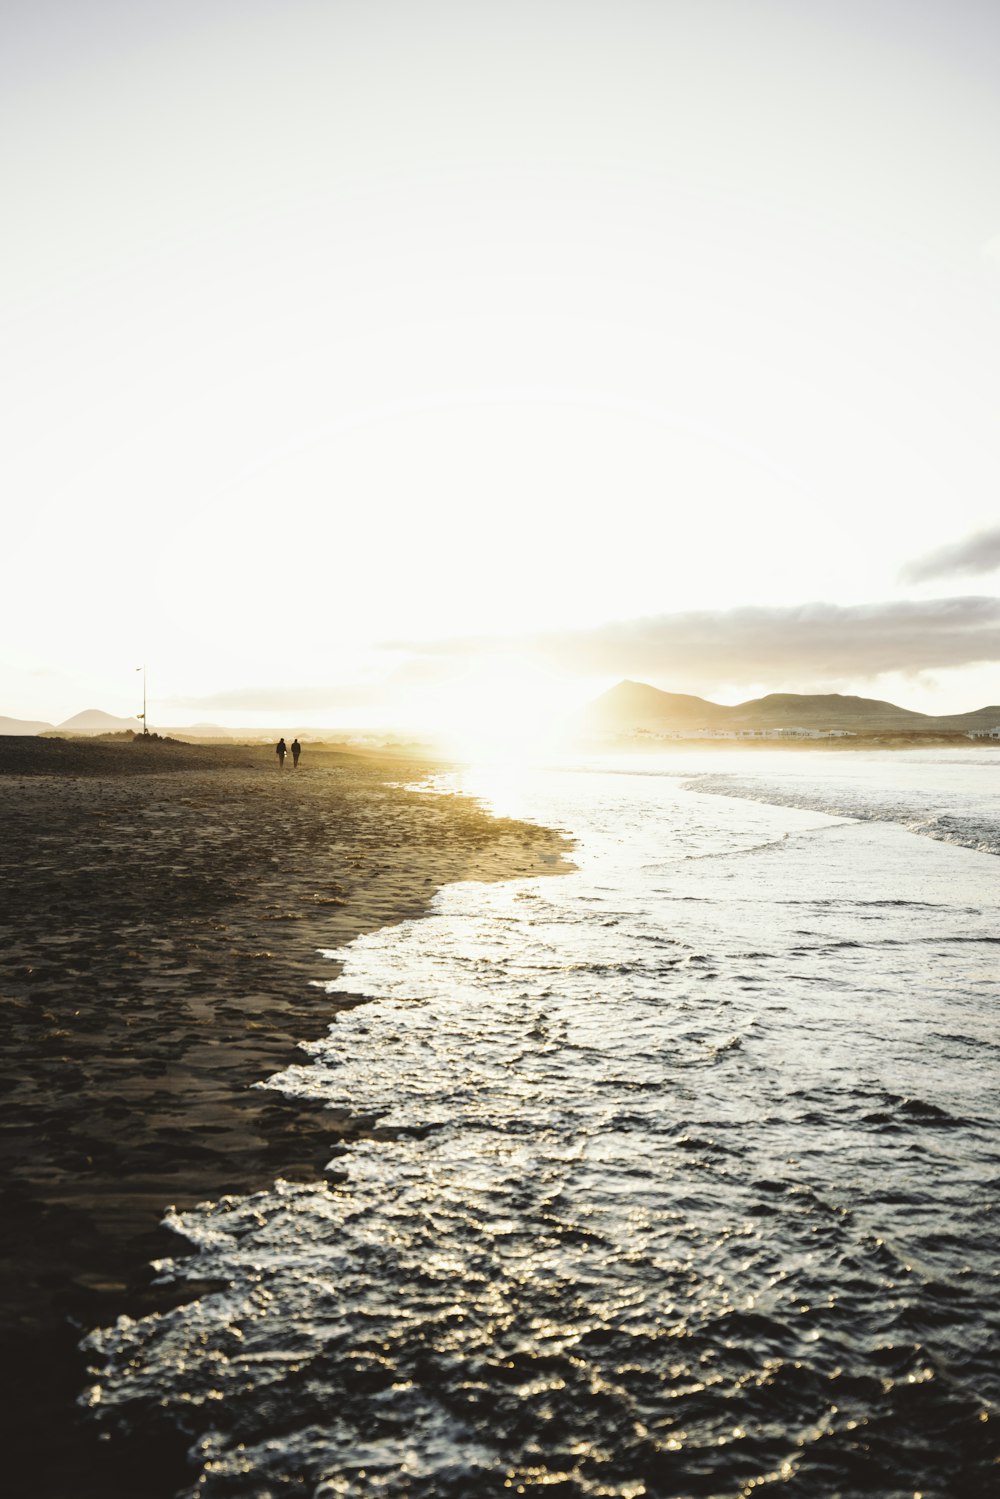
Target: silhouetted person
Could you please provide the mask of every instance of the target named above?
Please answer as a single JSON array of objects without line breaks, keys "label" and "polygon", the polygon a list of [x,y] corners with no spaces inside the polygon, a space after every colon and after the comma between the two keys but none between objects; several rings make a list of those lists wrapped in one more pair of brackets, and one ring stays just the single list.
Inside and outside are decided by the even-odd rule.
[{"label": "silhouetted person", "polygon": [[282,736],[276,746],[276,753],[279,763],[279,769],[283,769],[284,762],[287,751],[287,747]]},{"label": "silhouetted person", "polygon": [[296,737],[290,747],[293,760],[293,769],[297,767],[301,751],[301,745]]}]

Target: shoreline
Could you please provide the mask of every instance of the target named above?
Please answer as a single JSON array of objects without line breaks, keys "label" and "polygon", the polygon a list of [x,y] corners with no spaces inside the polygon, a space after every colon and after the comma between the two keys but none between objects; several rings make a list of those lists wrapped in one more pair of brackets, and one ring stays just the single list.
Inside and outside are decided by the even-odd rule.
[{"label": "shoreline", "polygon": [[0,1309],[7,1354],[8,1471],[39,1499],[171,1494],[185,1481],[184,1442],[172,1429],[102,1446],[75,1402],[87,1376],[77,1342],[90,1328],[169,1307],[170,1295],[152,1285],[151,1259],[178,1252],[178,1238],[160,1225],[164,1212],[230,1193],[250,1193],[276,1179],[317,1180],[340,1148],[377,1127],[377,1118],[340,1114],[252,1086],[298,1058],[299,1043],[322,1036],[338,1011],[365,999],[325,990],[339,968],[319,954],[372,929],[421,915],[440,886],[462,879],[497,880],[560,872],[567,840],[551,830],[492,817],[467,799],[405,790],[400,786],[442,766],[401,755],[307,745],[298,771],[277,769],[270,747],[0,739],[0,807],[6,847],[0,906],[0,999],[5,1035],[0,1143],[4,1168]]}]

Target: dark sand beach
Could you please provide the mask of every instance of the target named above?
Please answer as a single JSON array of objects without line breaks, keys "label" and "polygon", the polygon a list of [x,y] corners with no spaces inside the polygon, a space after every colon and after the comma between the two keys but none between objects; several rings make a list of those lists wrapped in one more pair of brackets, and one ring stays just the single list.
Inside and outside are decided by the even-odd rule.
[{"label": "dark sand beach", "polygon": [[149,1430],[126,1442],[99,1444],[74,1404],[87,1376],[77,1340],[91,1327],[163,1307],[149,1261],[184,1248],[159,1225],[165,1208],[257,1189],[277,1178],[316,1180],[346,1141],[379,1128],[377,1118],[336,1115],[252,1086],[296,1058],[296,1044],[322,1034],[338,1008],[362,1001],[320,988],[338,969],[318,952],[376,927],[420,914],[441,884],[462,879],[493,880],[559,870],[564,842],[550,831],[490,817],[470,802],[402,789],[429,768],[404,756],[307,745],[299,768],[280,770],[270,747],[0,738],[0,814],[4,851],[0,905],[0,999],[4,1033],[0,1147],[3,1158],[0,1306],[4,1345],[5,1487],[12,1494],[51,1499],[169,1494],[185,1481],[183,1454],[174,1435]]}]

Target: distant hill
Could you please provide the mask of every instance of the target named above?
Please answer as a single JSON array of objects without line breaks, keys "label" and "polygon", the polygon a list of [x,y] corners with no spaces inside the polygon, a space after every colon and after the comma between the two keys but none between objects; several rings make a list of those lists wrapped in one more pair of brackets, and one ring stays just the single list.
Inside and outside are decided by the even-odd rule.
[{"label": "distant hill", "polygon": [[627,732],[635,728],[655,729],[668,727],[680,730],[722,727],[728,726],[731,709],[696,696],[664,692],[649,685],[626,680],[609,690],[584,712],[589,726],[610,731]]},{"label": "distant hill", "polygon": [[[165,725],[152,718],[150,725],[151,732],[180,739],[250,742],[274,741],[283,734],[288,740],[297,735],[304,742],[339,742],[359,731],[336,727],[322,728],[297,726],[294,719],[271,726],[224,727],[210,722],[201,722],[189,726]],[[124,718],[109,714],[102,710],[90,708],[54,726],[50,723],[30,723],[11,718],[0,717],[0,735],[39,734],[75,736],[96,736],[108,734],[142,733],[142,718]]]},{"label": "distant hill", "polygon": [[52,731],[54,725],[37,721],[26,721],[10,717],[0,716],[0,735],[7,736],[35,735]]},{"label": "distant hill", "polygon": [[904,729],[934,726],[938,721],[929,716],[901,708],[887,701],[837,694],[806,695],[794,694],[771,694],[762,698],[748,701],[729,710],[731,726],[778,727],[805,727],[851,729]]},{"label": "distant hill", "polygon": [[141,731],[142,725],[140,718],[119,718],[94,708],[84,711],[57,725],[57,732],[82,735],[112,733],[127,731]]},{"label": "distant hill", "polygon": [[578,724],[585,734],[614,737],[642,732],[655,734],[799,728],[860,733],[894,731],[963,732],[1000,726],[1000,706],[989,706],[966,714],[935,716],[904,709],[885,701],[838,694],[772,694],[734,706],[720,705],[695,696],[665,692],[646,684],[625,680],[605,693],[585,710]]}]

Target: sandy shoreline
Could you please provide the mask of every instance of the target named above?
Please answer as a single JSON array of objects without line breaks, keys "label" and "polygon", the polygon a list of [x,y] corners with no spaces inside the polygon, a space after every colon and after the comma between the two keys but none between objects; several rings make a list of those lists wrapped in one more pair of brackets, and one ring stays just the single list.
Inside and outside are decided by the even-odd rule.
[{"label": "sandy shoreline", "polygon": [[428,767],[388,756],[308,748],[299,769],[279,772],[268,748],[112,744],[0,739],[0,814],[5,854],[0,880],[0,1001],[4,1033],[0,1149],[3,1160],[0,1316],[3,1332],[8,1475],[40,1499],[172,1492],[185,1474],[175,1442],[150,1433],[121,1451],[102,1453],[72,1404],[86,1373],[75,1343],[83,1330],[166,1304],[152,1284],[148,1261],[179,1246],[159,1225],[164,1208],[265,1186],[276,1177],[315,1180],[340,1143],[378,1126],[376,1119],[338,1116],[251,1086],[296,1058],[296,1044],[322,1034],[337,1008],[360,997],[329,995],[314,982],[336,978],[336,966],[316,952],[384,924],[420,914],[441,884],[464,878],[493,880],[559,870],[564,843],[555,833],[490,817],[467,801],[408,792],[386,782],[413,780]]}]

